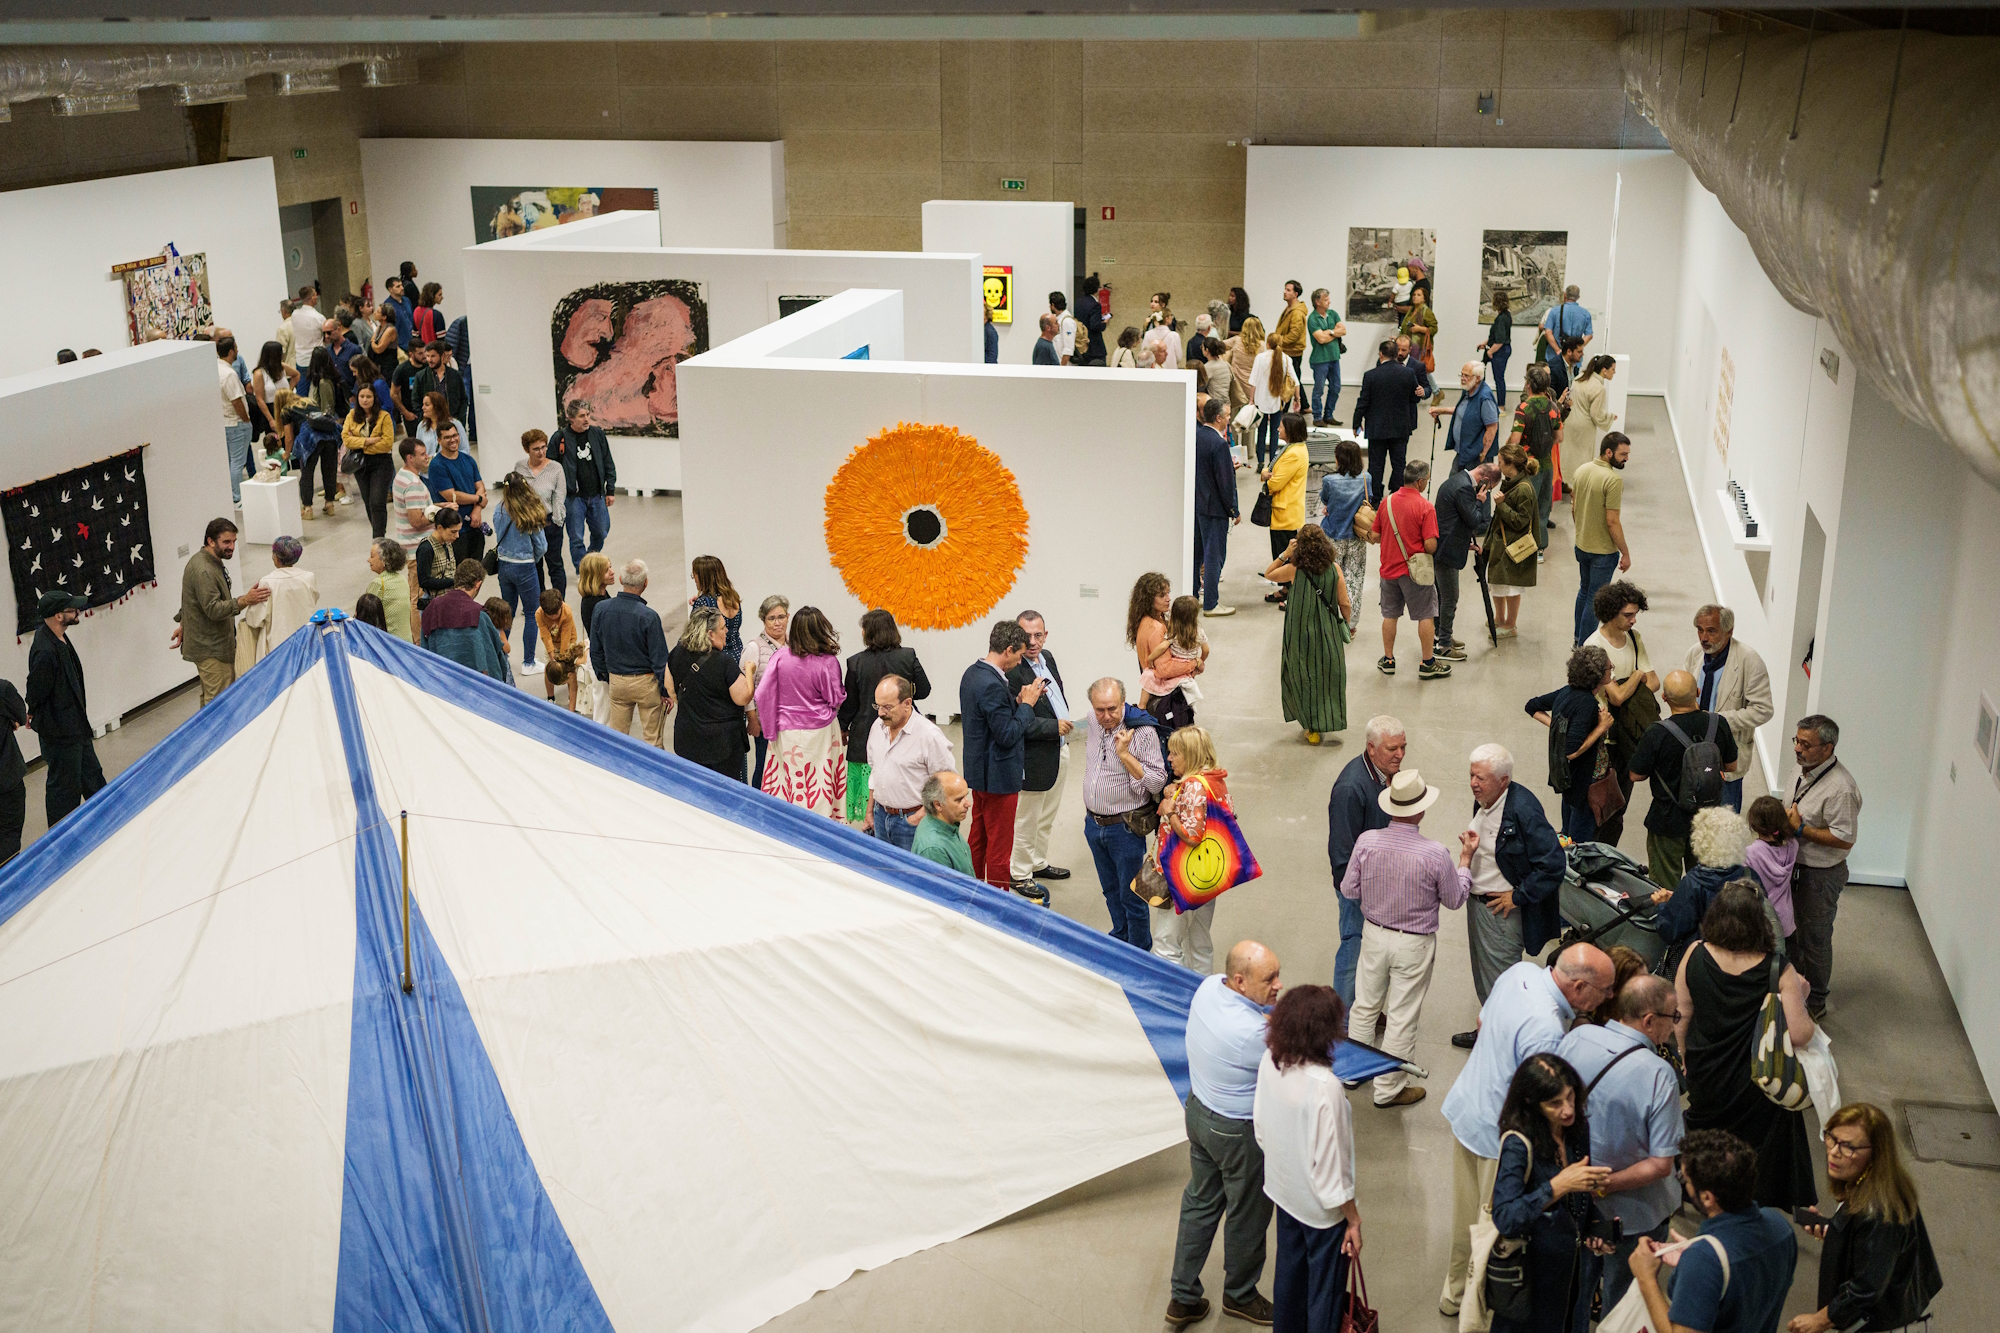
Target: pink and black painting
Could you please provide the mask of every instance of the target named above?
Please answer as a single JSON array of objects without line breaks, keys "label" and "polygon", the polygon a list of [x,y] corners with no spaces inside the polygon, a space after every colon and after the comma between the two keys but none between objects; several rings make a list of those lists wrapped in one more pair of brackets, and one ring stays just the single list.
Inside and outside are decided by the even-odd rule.
[{"label": "pink and black painting", "polygon": [[678,437],[676,370],[678,362],[708,350],[708,314],[700,283],[681,280],[653,280],[622,283],[603,283],[573,291],[556,302],[551,321],[556,378],[557,420],[563,419],[570,404],[581,401],[590,405],[593,423],[611,434]]}]

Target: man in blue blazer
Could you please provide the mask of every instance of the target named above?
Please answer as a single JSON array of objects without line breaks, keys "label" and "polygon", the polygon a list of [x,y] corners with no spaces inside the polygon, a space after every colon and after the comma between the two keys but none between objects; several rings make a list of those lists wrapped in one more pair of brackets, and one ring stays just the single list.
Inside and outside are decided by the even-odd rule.
[{"label": "man in blue blazer", "polygon": [[1195,575],[1205,615],[1221,617],[1234,614],[1234,607],[1218,605],[1221,574],[1225,561],[1230,524],[1241,522],[1234,464],[1230,446],[1220,427],[1228,402],[1212,396],[1203,402],[1195,442]]},{"label": "man in blue blazer", "polygon": [[1026,631],[1015,620],[1000,620],[992,625],[987,656],[967,667],[960,686],[964,778],[974,794],[968,841],[974,876],[1003,891],[1012,885],[1010,865],[1016,809],[1025,774],[1025,738],[1044,688],[1039,679],[1016,690],[1007,677],[1020,663],[1028,643]]},{"label": "man in blue blazer", "polygon": [[[1345,766],[1330,791],[1328,853],[1339,911],[1340,943],[1336,957],[1335,988],[1347,1006],[1352,1006],[1364,920],[1358,900],[1338,894],[1355,842],[1363,831],[1388,827],[1391,820],[1378,798],[1400,768],[1407,746],[1405,728],[1397,718],[1385,715],[1372,718],[1366,723],[1364,752]],[[1363,1033],[1356,1039],[1373,1042],[1374,1033]]]},{"label": "man in blue blazer", "polygon": [[[1473,881],[1466,911],[1474,988],[1482,1007],[1501,974],[1527,954],[1534,955],[1560,934],[1560,888],[1567,869],[1566,857],[1536,795],[1511,780],[1514,759],[1498,744],[1484,744],[1471,752],[1469,781],[1476,801],[1469,830],[1477,839],[1468,868]],[[1477,1030],[1454,1035],[1453,1044],[1467,1050],[1476,1043]]]}]

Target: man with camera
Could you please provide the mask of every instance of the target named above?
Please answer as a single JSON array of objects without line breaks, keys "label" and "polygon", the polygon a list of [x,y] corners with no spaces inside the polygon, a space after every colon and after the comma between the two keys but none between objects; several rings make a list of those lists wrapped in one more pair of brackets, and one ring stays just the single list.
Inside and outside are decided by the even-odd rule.
[{"label": "man with camera", "polygon": [[1564,1038],[1556,1053],[1574,1067],[1586,1086],[1585,1111],[1591,1127],[1591,1162],[1612,1169],[1597,1205],[1600,1227],[1596,1236],[1617,1248],[1607,1260],[1590,1253],[1585,1259],[1587,1281],[1602,1267],[1605,1288],[1602,1310],[1612,1310],[1632,1280],[1629,1260],[1641,1237],[1665,1241],[1669,1219],[1680,1205],[1681,1193],[1674,1166],[1685,1131],[1676,1075],[1657,1048],[1670,1039],[1679,1016],[1673,984],[1660,977],[1643,974],[1629,979],[1618,995],[1612,1023],[1579,1025]]}]

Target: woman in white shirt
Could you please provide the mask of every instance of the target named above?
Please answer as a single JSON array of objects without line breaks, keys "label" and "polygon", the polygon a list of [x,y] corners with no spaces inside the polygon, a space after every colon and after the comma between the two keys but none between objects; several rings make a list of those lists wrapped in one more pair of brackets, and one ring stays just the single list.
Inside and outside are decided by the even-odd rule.
[{"label": "woman in white shirt", "polygon": [[1251,401],[1260,414],[1257,430],[1256,453],[1258,470],[1263,470],[1267,447],[1273,460],[1286,447],[1280,441],[1279,424],[1288,400],[1285,390],[1290,379],[1288,361],[1277,349],[1277,336],[1272,334],[1267,336],[1264,349],[1255,356],[1249,375]]},{"label": "woman in white shirt", "polygon": [[1617,368],[1615,358],[1600,354],[1590,360],[1572,383],[1569,390],[1570,419],[1565,424],[1565,443],[1581,444],[1582,459],[1564,458],[1564,478],[1574,475],[1574,470],[1595,455],[1598,442],[1614,428],[1619,415],[1608,410],[1607,399],[1608,382],[1615,377]]},{"label": "woman in white shirt", "polygon": [[1338,1333],[1346,1294],[1349,1260],[1359,1261],[1362,1222],[1354,1200],[1355,1178],[1351,1114],[1345,1091],[1331,1069],[1332,1048],[1345,1034],[1345,1007],[1331,987],[1304,985],[1287,990],[1271,1012],[1253,1105],[1254,1132],[1264,1155],[1264,1191],[1277,1207],[1277,1250],[1273,1300],[1276,1327],[1314,1333]]},{"label": "woman in white shirt", "polygon": [[[1603,702],[1616,718],[1624,718],[1623,724],[1614,723],[1610,744],[1611,765],[1629,805],[1631,790],[1630,764],[1643,733],[1659,716],[1657,698],[1661,679],[1652,665],[1636,626],[1638,616],[1649,608],[1645,593],[1630,581],[1621,579],[1596,590],[1591,608],[1600,625],[1583,643],[1603,648],[1612,667],[1612,683],[1602,691]],[[1625,813],[1623,809],[1599,825],[1595,840],[1615,847],[1622,835]]]}]

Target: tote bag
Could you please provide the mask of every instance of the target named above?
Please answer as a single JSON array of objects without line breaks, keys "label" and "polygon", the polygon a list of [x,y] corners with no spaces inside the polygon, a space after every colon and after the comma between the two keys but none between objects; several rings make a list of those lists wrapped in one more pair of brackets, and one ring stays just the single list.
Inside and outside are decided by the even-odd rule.
[{"label": "tote bag", "polygon": [[[1629,1286],[1621,1299],[1596,1326],[1596,1333],[1670,1333],[1670,1330],[1657,1330],[1653,1328],[1649,1312],[1639,1285],[1635,1282]],[[1723,1293],[1727,1290],[1730,1277],[1730,1267],[1726,1249],[1712,1236],[1701,1236],[1678,1244],[1662,1247],[1660,1254],[1679,1253],[1695,1242],[1706,1242],[1714,1248],[1721,1264],[1723,1277]]]}]

